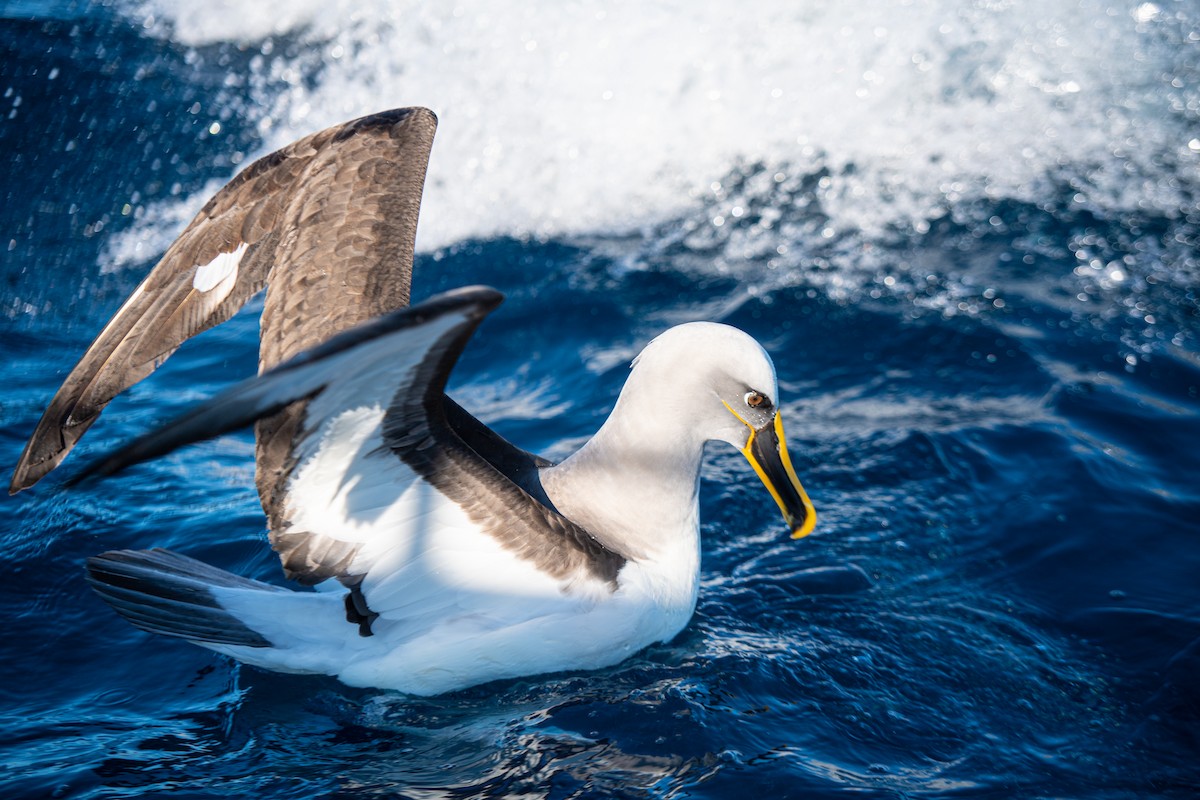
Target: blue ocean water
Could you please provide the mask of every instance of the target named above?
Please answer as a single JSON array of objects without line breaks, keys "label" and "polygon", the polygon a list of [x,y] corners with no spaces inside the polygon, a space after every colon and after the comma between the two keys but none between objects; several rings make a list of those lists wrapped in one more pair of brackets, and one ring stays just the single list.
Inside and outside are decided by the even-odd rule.
[{"label": "blue ocean water", "polygon": [[[776,18],[730,20],[708,7],[662,4],[640,16],[618,6],[420,8],[297,2],[231,19],[233,6],[22,2],[0,5],[0,150],[3,154],[0,463],[12,464],[61,378],[200,202],[253,156],[325,124],[382,108],[423,102],[441,115],[414,283],[418,297],[467,283],[491,283],[509,298],[485,324],[457,369],[452,394],[514,442],[555,457],[565,455],[604,420],[636,350],[664,327],[688,319],[719,319],[752,332],[774,354],[794,461],[821,515],[817,532],[798,543],[787,538],[773,504],[739,454],[713,447],[703,472],[703,585],[695,619],[679,637],[607,670],[506,681],[428,700],[347,688],[334,680],[271,674],[129,627],[85,587],[83,559],[106,549],[164,546],[262,580],[280,580],[253,487],[249,434],[206,442],[99,484],[65,491],[58,475],[0,505],[4,635],[0,660],[0,786],[5,797],[748,797],[1193,797],[1200,793],[1200,12],[1195,3],[869,4],[852,12],[817,4],[765,5]],[[255,371],[258,308],[188,343],[156,374],[115,402],[62,471]]]}]

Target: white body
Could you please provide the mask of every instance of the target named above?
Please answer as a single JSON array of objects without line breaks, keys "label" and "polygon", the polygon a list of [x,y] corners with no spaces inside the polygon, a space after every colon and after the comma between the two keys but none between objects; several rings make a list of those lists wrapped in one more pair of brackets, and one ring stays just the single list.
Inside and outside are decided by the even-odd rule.
[{"label": "white body", "polygon": [[434,694],[500,678],[613,665],[652,643],[669,640],[686,626],[696,605],[700,560],[697,485],[704,442],[714,438],[744,444],[746,426],[721,406],[717,376],[734,369],[747,374],[744,383],[776,389],[771,361],[749,336],[725,326],[699,323],[672,329],[640,356],[609,420],[589,443],[562,464],[542,470],[543,487],[558,510],[628,558],[614,588],[590,577],[554,578],[513,553],[473,523],[466,513],[380,447],[381,406],[355,406],[348,398],[369,395],[354,377],[324,401],[345,410],[327,416],[322,436],[296,471],[288,494],[303,527],[364,543],[355,563],[368,571],[361,590],[378,615],[367,638],[346,622],[341,591],[266,595],[246,589],[214,589],[221,604],[276,646],[263,648],[206,645],[249,663],[277,670],[334,674],[349,685],[387,688],[415,694]]},{"label": "white body", "polygon": [[[430,695],[504,678],[612,665],[650,644],[671,639],[688,623],[696,605],[700,560],[697,488],[704,444],[715,438],[745,449],[763,422],[774,418],[775,371],[762,348],[744,333],[720,324],[696,323],[672,328],[641,353],[610,417],[590,441],[562,464],[538,468],[538,484],[549,506],[535,500],[495,466],[439,419],[426,387],[433,363],[448,371],[442,352],[479,318],[470,292],[429,312],[396,318],[399,324],[279,368],[229,390],[162,434],[185,441],[231,415],[250,420],[299,398],[309,398],[304,424],[293,441],[294,466],[285,489],[281,519],[285,563],[299,575],[325,577],[332,551],[339,571],[311,591],[280,591],[202,566],[138,568],[136,554],[101,561],[93,585],[119,587],[108,599],[137,625],[184,638],[254,665],[281,671],[335,675],[347,684]],[[121,581],[103,579],[104,570],[132,560],[128,574],[146,586],[142,601],[129,602]],[[188,591],[211,595],[213,603],[197,602],[194,620],[177,611],[180,573]],[[347,603],[355,599],[371,616],[348,622]]]}]

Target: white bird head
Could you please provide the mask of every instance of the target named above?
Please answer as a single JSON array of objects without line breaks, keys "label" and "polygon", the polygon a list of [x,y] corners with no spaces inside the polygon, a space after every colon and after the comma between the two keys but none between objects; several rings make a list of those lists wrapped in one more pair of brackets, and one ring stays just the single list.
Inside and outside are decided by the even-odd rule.
[{"label": "white bird head", "polygon": [[738,448],[752,465],[781,510],[794,538],[800,538],[813,531],[817,514],[795,473],[787,451],[778,403],[778,387],[774,366],[768,354],[756,340],[738,329],[718,323],[698,322],[672,327],[652,341],[635,360],[621,402],[634,398],[640,408],[634,413],[679,421],[691,437],[704,441],[719,439]]}]

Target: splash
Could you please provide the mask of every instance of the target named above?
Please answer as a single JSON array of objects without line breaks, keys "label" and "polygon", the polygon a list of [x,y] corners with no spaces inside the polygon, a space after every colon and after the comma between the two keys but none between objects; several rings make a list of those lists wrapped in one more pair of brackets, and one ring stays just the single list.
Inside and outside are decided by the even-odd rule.
[{"label": "splash", "polygon": [[650,6],[591,2],[495,3],[471,0],[450,4],[297,0],[246,7],[229,1],[203,4],[150,0],[126,11],[149,31],[190,48],[235,47],[251,56],[248,87],[228,92],[221,105],[258,124],[264,152],[322,127],[386,107],[420,104],[433,108],[442,120],[427,187],[418,247],[430,251],[466,239],[504,235],[542,237],[643,229],[701,208],[727,177],[755,164],[786,173],[824,176],[821,237],[852,229],[873,237],[892,230],[925,231],[954,205],[1000,197],[1032,202],[1063,185],[1072,186],[1082,206],[1178,214],[1195,188],[1200,142],[1196,140],[1198,26],[1190,6],[1054,2],[870,2],[857,4],[766,2],[733,15],[723,2],[665,2]]}]

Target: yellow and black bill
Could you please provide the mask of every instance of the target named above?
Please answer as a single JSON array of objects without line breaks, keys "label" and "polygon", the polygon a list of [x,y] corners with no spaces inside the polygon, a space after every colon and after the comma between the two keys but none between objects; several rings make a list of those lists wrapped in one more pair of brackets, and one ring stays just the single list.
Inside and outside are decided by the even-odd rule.
[{"label": "yellow and black bill", "polygon": [[778,505],[791,531],[792,538],[798,539],[808,535],[814,529],[817,517],[812,503],[797,477],[787,451],[781,416],[777,411],[768,423],[760,428],[751,428],[750,437],[742,451]]}]

